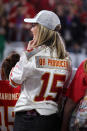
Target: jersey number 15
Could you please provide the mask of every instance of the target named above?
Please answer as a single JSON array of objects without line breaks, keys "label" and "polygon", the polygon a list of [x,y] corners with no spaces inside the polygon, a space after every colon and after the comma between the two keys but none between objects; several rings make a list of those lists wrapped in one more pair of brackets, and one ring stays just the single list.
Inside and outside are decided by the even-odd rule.
[{"label": "jersey number 15", "polygon": [[34,100],[36,101],[51,100],[55,100],[57,96],[58,95],[60,90],[62,90],[63,86],[65,81],[66,75],[62,74],[64,75],[58,74],[54,74],[52,78],[51,75],[51,74],[47,72],[48,73],[43,74],[41,78],[42,82],[43,82],[42,85],[40,92],[38,95],[39,96],[36,96]]}]

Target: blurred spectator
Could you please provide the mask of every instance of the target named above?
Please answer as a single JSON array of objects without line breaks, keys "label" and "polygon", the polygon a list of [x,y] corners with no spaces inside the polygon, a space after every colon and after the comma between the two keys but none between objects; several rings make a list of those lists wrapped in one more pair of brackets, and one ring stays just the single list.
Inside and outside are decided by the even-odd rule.
[{"label": "blurred spectator", "polygon": [[74,41],[80,41],[81,37],[82,38],[81,34],[82,34],[81,24],[78,14],[75,9],[74,6],[75,5],[69,5],[68,9],[66,9],[64,13],[65,23],[64,37],[67,45],[66,45],[68,49],[71,45],[71,43],[74,39]]},{"label": "blurred spectator", "polygon": [[8,80],[10,71],[15,65],[19,60],[20,59],[20,55],[15,52],[16,53],[12,53],[3,60],[3,63],[2,63],[0,72],[2,80],[0,80],[0,131],[13,131],[14,119],[14,107],[19,97],[20,93],[20,87],[16,88],[11,88],[13,87],[9,85],[9,81]]},{"label": "blurred spectator", "polygon": [[[86,124],[85,122],[84,125],[82,126],[82,130],[78,124],[77,122],[75,127],[74,125],[74,128],[70,129],[68,129],[69,127],[71,115],[71,114],[75,113],[72,111],[75,111],[76,107],[82,98],[83,99],[87,94],[87,71],[86,73],[87,69],[86,71],[87,65],[87,59],[82,62],[81,63],[78,68],[73,79],[72,80],[70,84],[66,94],[67,98],[66,103],[64,109],[63,119],[62,123],[62,127],[61,131],[69,131],[67,130],[72,131],[87,131],[87,127],[85,127],[85,123]],[[85,109],[86,104],[84,102],[84,105],[81,111],[83,112],[86,111],[86,107]],[[73,119],[71,125],[72,126],[74,122],[75,119]],[[83,123],[84,121],[84,120],[83,118],[82,121]],[[86,116],[85,114],[85,118],[87,118]],[[84,115],[82,114],[81,114],[82,116]],[[79,123],[79,118],[78,121]],[[77,127],[79,128],[76,128]]]},{"label": "blurred spectator", "polygon": [[80,19],[82,23],[82,24],[87,25],[87,11],[82,11],[82,13],[80,15]]},{"label": "blurred spectator", "polygon": [[66,5],[64,8],[64,5],[60,2],[56,4],[54,12],[55,11],[57,13],[60,18],[63,31],[62,29],[61,32],[63,36],[66,43],[67,50],[69,47],[70,49],[73,40],[75,41],[79,41],[81,44],[80,39],[82,38],[81,33],[82,35],[81,31],[82,31],[80,19],[77,11],[78,10],[76,6],[74,5],[76,4],[70,4],[72,3],[68,4],[67,8]]},{"label": "blurred spectator", "polygon": [[18,0],[3,0],[5,11],[5,12],[6,18],[10,12],[12,8],[18,4]]},{"label": "blurred spectator", "polygon": [[5,14],[5,10],[3,1],[1,0],[0,1],[0,17],[4,15]]},{"label": "blurred spectator", "polygon": [[83,2],[83,6],[84,10],[86,10],[87,12],[87,0],[84,0]]},{"label": "blurred spectator", "polygon": [[81,47],[78,41],[73,41],[70,48],[68,48],[69,53],[70,52],[74,52],[76,54],[81,53],[82,49],[81,51]]},{"label": "blurred spectator", "polygon": [[65,30],[66,25],[64,15],[64,5],[62,3],[58,2],[57,2],[55,6],[54,11],[59,17],[60,19],[62,28],[61,29],[61,34],[64,36],[63,32],[64,33],[63,31]]},{"label": "blurred spectator", "polygon": [[29,0],[34,6],[35,4],[35,8],[37,12],[37,13],[41,10],[53,10],[55,8],[56,0]]},{"label": "blurred spectator", "polygon": [[[23,31],[24,30],[28,30],[29,26],[30,27],[29,23],[27,26],[25,25],[23,20],[24,20],[25,17],[30,18],[28,17],[33,17],[35,15],[35,11],[32,5],[28,2],[26,1],[28,0],[19,0],[18,4],[12,8],[8,16],[9,25],[8,40],[11,41],[23,41],[24,40],[25,42],[26,38],[24,38]],[[29,37],[28,34],[29,36],[28,32],[27,34],[28,35],[24,36],[28,38]]]},{"label": "blurred spectator", "polygon": [[6,24],[6,19],[4,17],[0,17],[1,22],[0,23],[0,61],[2,61],[3,57],[4,50],[5,46],[5,39],[6,41],[5,36],[6,32],[5,28]]},{"label": "blurred spectator", "polygon": [[53,10],[55,6],[55,0],[40,0],[40,6],[39,10],[44,10],[42,9],[49,10]]},{"label": "blurred spectator", "polygon": [[39,11],[38,5],[40,8],[40,2],[39,4],[40,0],[28,0],[34,7],[37,14]]}]

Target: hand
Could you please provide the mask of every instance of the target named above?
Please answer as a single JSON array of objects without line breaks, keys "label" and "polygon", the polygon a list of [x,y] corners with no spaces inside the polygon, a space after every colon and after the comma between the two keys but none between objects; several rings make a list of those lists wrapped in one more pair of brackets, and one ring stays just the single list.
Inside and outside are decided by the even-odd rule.
[{"label": "hand", "polygon": [[36,41],[34,40],[30,40],[32,41],[29,41],[27,49],[27,51],[33,50],[36,46]]}]

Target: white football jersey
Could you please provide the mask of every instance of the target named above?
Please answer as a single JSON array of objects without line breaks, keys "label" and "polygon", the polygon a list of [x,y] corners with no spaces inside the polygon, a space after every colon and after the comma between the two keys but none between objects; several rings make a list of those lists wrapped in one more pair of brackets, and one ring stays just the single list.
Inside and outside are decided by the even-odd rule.
[{"label": "white football jersey", "polygon": [[47,47],[48,48],[40,47],[37,48],[29,53],[30,52],[24,52],[20,59],[20,60],[16,65],[11,71],[10,76],[10,83],[14,86],[18,85],[16,84],[21,84],[21,93],[19,98],[16,104],[15,111],[25,111],[33,109],[35,109],[42,115],[47,115],[55,113],[58,111],[58,105],[57,103],[59,95],[62,93],[62,90],[65,83],[69,77],[70,76],[70,72],[71,66],[70,68],[70,63],[69,59],[58,59],[57,60],[55,50],[52,54],[53,57],[51,57],[50,49]]}]

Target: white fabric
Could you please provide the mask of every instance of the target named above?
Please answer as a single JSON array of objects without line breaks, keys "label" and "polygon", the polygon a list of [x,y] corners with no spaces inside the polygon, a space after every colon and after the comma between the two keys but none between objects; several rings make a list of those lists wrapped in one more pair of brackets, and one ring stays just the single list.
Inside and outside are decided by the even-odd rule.
[{"label": "white fabric", "polygon": [[[58,93],[59,92],[55,91],[57,87],[58,88],[60,87],[62,88],[64,84],[67,80],[70,75],[70,69],[68,66],[67,70],[62,67],[61,67],[57,69],[52,67],[53,68],[37,68],[35,56],[42,56],[49,57],[51,60],[50,53],[50,49],[48,48],[42,48],[41,50],[29,58],[29,60],[27,59],[26,54],[27,53],[23,53],[23,54],[20,60],[12,70],[10,74],[10,80],[13,80],[15,83],[22,84],[20,97],[19,98],[16,104],[15,110],[16,112],[18,111],[35,109],[42,115],[47,115],[55,113],[58,111],[58,107],[57,103],[53,100],[45,100],[49,97],[55,98]],[[54,87],[53,82],[54,82],[53,79],[55,75],[62,76],[64,75],[65,76],[65,80],[61,81],[63,80],[56,81],[55,80],[56,84]],[[39,94],[41,97],[42,98],[44,98],[44,100],[39,100],[39,101],[35,98],[38,98]],[[44,85],[45,92],[44,89],[41,95],[40,93],[41,93],[43,85]],[[55,58],[56,54],[56,53],[53,53]],[[55,88],[55,89],[53,92],[52,87]],[[45,75],[49,75],[48,76],[44,78]],[[70,60],[65,60],[64,58],[64,61],[68,61]],[[41,48],[40,46],[39,48]],[[58,61],[60,61],[59,59]]]}]

